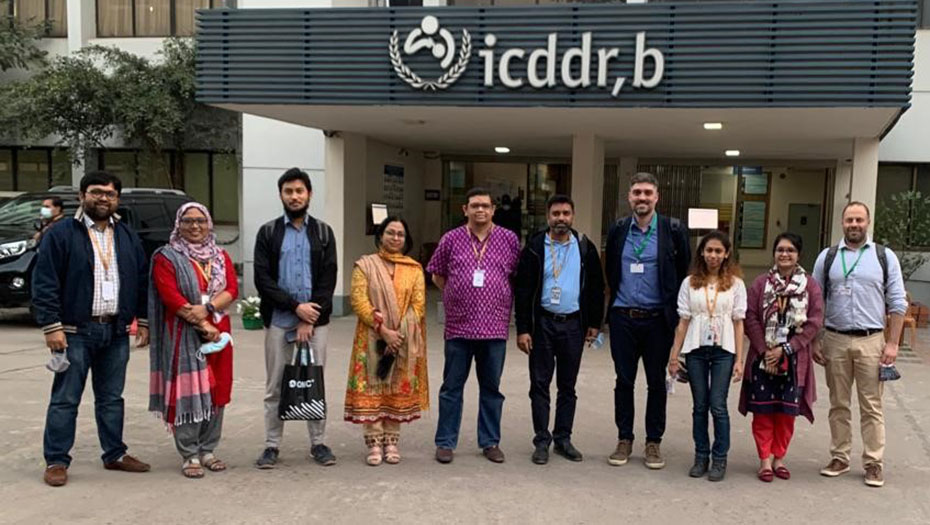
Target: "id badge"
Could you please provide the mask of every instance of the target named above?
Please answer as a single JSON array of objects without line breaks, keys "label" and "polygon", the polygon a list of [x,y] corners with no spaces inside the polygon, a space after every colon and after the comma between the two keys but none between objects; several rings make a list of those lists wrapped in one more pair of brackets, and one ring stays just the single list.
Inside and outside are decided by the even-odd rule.
[{"label": "id badge", "polygon": [[105,301],[116,301],[116,291],[115,286],[113,282],[108,280],[104,280],[102,284],[101,289],[102,299]]},{"label": "id badge", "polygon": [[852,296],[852,287],[848,285],[842,285],[838,287],[838,294],[841,296]]},{"label": "id badge", "polygon": [[715,346],[715,340],[714,331],[710,327],[706,327],[702,334],[701,346]]},{"label": "id badge", "polygon": [[476,269],[473,274],[473,287],[480,288],[484,287],[485,281],[485,269]]},{"label": "id badge", "polygon": [[550,304],[555,305],[560,305],[561,291],[560,287],[552,287],[550,295]]},{"label": "id badge", "polygon": [[201,305],[205,305],[209,303],[210,301],[210,296],[207,294],[202,294],[201,297]]},{"label": "id badge", "polygon": [[631,263],[630,266],[630,272],[633,274],[643,274],[644,272],[644,264],[642,263]]},{"label": "id badge", "polygon": [[785,326],[777,326],[775,333],[775,338],[776,344],[784,344],[788,342],[789,329]]}]

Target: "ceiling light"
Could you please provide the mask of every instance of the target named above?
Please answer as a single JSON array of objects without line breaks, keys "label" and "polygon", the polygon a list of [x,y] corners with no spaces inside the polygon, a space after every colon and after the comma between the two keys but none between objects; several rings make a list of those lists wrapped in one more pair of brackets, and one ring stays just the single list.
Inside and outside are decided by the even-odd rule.
[{"label": "ceiling light", "polygon": [[738,150],[726,150],[725,154],[729,157],[736,157],[740,156],[740,151]]},{"label": "ceiling light", "polygon": [[501,154],[506,154],[510,152],[510,147],[499,146],[494,148],[495,152]]},{"label": "ceiling light", "polygon": [[722,123],[718,122],[704,122],[703,126],[705,130],[721,130],[723,127]]}]

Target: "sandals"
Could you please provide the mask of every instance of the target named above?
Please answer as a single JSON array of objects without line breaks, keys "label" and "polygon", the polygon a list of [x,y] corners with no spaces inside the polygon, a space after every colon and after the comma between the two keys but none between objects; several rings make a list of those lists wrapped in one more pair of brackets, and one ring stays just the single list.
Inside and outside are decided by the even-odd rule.
[{"label": "sandals", "polygon": [[182,474],[189,479],[198,479],[204,477],[204,471],[198,458],[192,458],[185,461],[182,466]]},{"label": "sandals", "polygon": [[785,466],[781,465],[774,470],[774,475],[780,479],[785,480],[789,480],[791,476],[790,472]]},{"label": "sandals", "polygon": [[370,446],[368,455],[366,458],[366,463],[370,466],[378,466],[382,463],[383,455],[382,447],[378,445]]},{"label": "sandals", "polygon": [[389,464],[397,464],[400,462],[401,458],[397,445],[387,445],[385,448],[385,461]]},{"label": "sandals", "polygon": [[765,468],[759,471],[757,474],[758,480],[768,483],[772,482],[774,478],[774,473],[772,469]]},{"label": "sandals", "polygon": [[211,453],[202,455],[202,463],[204,467],[212,472],[219,472],[227,470],[227,465],[221,460]]}]

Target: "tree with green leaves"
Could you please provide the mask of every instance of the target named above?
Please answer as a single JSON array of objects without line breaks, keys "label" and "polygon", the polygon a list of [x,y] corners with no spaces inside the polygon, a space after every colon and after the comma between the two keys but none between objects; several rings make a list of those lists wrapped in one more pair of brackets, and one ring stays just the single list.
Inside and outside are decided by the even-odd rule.
[{"label": "tree with green leaves", "polygon": [[[44,37],[49,29],[49,23],[27,24],[8,14],[2,14],[0,18],[0,71],[5,71],[16,68],[25,69],[35,65],[44,65],[46,52],[38,47],[38,41]],[[0,6],[4,5],[0,1]]]},{"label": "tree with green leaves", "polygon": [[930,244],[930,197],[923,196],[919,191],[905,191],[888,197],[877,206],[875,217],[875,237],[877,241],[893,249],[900,262],[904,279],[908,280],[918,269],[930,260],[930,253],[925,251]]}]

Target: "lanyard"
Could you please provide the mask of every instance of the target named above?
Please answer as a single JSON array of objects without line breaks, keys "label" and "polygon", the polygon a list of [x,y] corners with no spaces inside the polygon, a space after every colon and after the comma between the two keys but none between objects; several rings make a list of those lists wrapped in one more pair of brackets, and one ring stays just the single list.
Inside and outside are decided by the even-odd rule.
[{"label": "lanyard", "polygon": [[488,247],[491,234],[494,228],[493,224],[488,232],[484,241],[478,241],[478,246],[481,246],[480,253],[472,237],[476,237],[469,228],[469,241],[479,268],[481,267],[481,263]]},{"label": "lanyard", "polygon": [[204,279],[206,283],[208,290],[210,285],[212,276],[213,267],[212,262],[208,262],[203,265],[201,265],[198,261],[191,259],[194,265],[200,274]]},{"label": "lanyard", "polygon": [[634,247],[634,253],[637,260],[640,260],[641,256],[655,231],[657,222],[657,214],[654,214],[649,227],[643,239],[638,246]]},{"label": "lanyard", "polygon": [[779,325],[784,325],[786,321],[786,312],[788,304],[788,296],[778,296],[776,298],[778,311],[777,314],[777,320]]},{"label": "lanyard", "polygon": [[864,252],[868,245],[865,245],[858,250],[858,256],[852,266],[847,271],[847,266],[845,256],[846,248],[841,250],[841,254],[842,266],[844,278],[848,278],[849,274],[855,269],[859,262]]},{"label": "lanyard", "polygon": [[109,279],[109,273],[110,263],[112,259],[114,246],[113,237],[113,230],[109,227],[105,230],[104,239],[104,245],[106,249],[106,253],[102,250],[97,237],[97,232],[95,228],[88,227],[88,233],[98,259],[99,259],[104,269],[107,279]]},{"label": "lanyard", "polygon": [[557,281],[566,263],[571,245],[571,238],[568,242],[568,244],[560,262],[558,259],[556,249],[556,242],[550,235],[550,253],[552,260],[553,275],[556,281]]},{"label": "lanyard", "polygon": [[709,287],[705,286],[705,302],[710,318],[713,319],[715,314],[715,311],[719,294],[719,282],[715,288],[715,292],[714,297],[713,304],[710,303],[708,288]]}]

